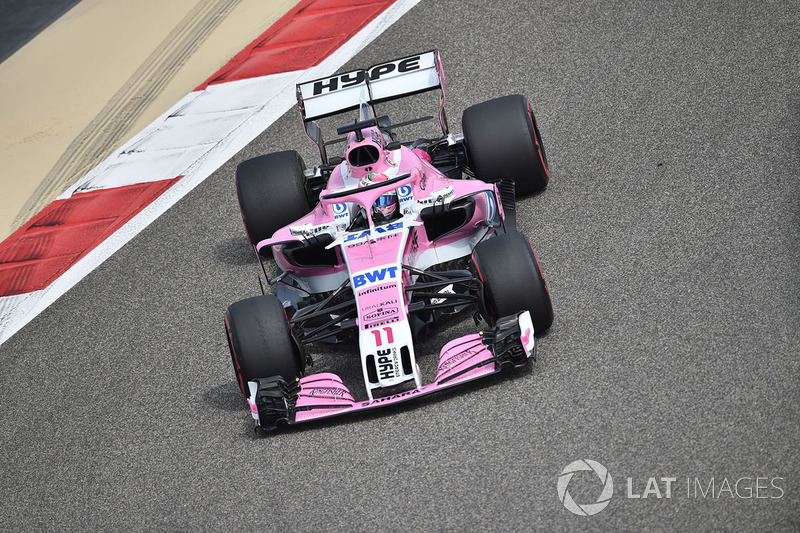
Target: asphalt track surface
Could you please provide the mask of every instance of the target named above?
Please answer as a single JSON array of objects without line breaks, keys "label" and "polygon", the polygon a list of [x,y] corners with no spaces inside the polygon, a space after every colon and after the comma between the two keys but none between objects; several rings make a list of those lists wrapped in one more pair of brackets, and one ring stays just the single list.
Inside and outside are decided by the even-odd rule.
[{"label": "asphalt track surface", "polygon": [[0,5],[0,63],[22,47],[58,18],[79,2],[79,0],[4,0]]},{"label": "asphalt track surface", "polygon": [[[748,530],[797,531],[800,526],[800,409],[799,162],[800,116],[798,37],[800,6],[792,2],[509,2],[504,7],[470,0],[423,1],[347,66],[361,66],[435,47],[441,49],[447,75],[449,117],[455,130],[465,106],[516,91],[533,100],[554,177],[545,193],[520,203],[520,226],[537,248],[557,312],[553,329],[539,340],[539,359],[531,368],[377,413],[303,426],[264,437],[257,435],[233,380],[221,319],[227,304],[258,293],[257,270],[239,218],[232,178],[236,163],[264,152],[300,147],[310,161],[313,154],[294,109],[0,348],[2,358],[0,520],[3,530],[274,530]],[[603,463],[615,480],[614,498],[594,517],[573,516],[559,501],[555,484],[564,466],[583,457]],[[626,498],[628,477],[634,494],[643,494],[648,477],[675,477],[671,498]],[[600,493],[600,482],[583,471],[568,486],[574,501],[591,504]],[[357,380],[345,349],[319,355],[314,371],[334,370]],[[699,478],[704,491],[713,477],[717,496],[725,479],[745,497],[702,497],[691,482]],[[424,341],[430,357],[446,340],[471,329],[467,320]]]}]

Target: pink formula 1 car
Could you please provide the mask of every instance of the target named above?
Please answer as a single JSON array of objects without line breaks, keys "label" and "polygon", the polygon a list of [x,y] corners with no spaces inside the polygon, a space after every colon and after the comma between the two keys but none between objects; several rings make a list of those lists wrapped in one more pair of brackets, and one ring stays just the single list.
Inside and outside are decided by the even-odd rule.
[{"label": "pink formula 1 car", "polygon": [[[549,329],[553,320],[552,303],[531,242],[515,229],[515,196],[544,190],[549,178],[545,153],[529,102],[520,95],[499,98],[467,108],[462,117],[463,134],[449,133],[444,111],[444,76],[437,50],[298,85],[296,92],[305,130],[319,148],[321,164],[308,170],[296,151],[267,154],[241,163],[236,172],[237,194],[247,234],[258,256],[264,278],[276,291],[232,304],[224,318],[236,378],[258,424],[266,428],[348,413],[406,400],[497,372],[505,365],[522,366],[535,355],[535,335]],[[395,123],[376,113],[376,106],[427,90],[439,90],[439,121],[443,135],[406,142],[397,139],[398,130],[426,119]],[[307,350],[311,343],[356,341],[366,394],[357,400],[337,374],[305,372],[313,362]],[[423,376],[418,364],[415,340],[438,319],[471,309],[477,326],[486,321],[481,331],[454,339],[442,347],[435,375]],[[357,121],[337,127],[339,140],[324,143],[318,120],[358,111]],[[347,144],[342,156],[328,157],[326,148],[340,141]],[[270,250],[280,274],[269,276],[267,263]]]}]

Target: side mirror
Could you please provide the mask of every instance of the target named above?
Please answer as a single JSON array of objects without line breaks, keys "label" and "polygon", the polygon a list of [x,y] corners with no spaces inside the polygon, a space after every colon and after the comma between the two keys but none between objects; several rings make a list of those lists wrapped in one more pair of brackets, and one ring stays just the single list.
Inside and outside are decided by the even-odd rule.
[{"label": "side mirror", "polygon": [[322,163],[326,165],[328,164],[328,160],[321,129],[316,121],[311,121],[304,124],[307,136],[317,145]]},{"label": "side mirror", "polygon": [[315,121],[311,121],[306,124],[306,130],[309,137],[313,141],[317,144],[322,144],[322,136],[321,131],[317,122]]}]

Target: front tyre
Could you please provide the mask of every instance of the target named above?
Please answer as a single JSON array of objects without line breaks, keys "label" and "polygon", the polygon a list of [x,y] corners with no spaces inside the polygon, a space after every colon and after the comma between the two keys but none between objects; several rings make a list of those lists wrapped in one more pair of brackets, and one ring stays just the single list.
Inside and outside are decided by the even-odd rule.
[{"label": "front tyre", "polygon": [[307,214],[311,208],[305,189],[304,162],[296,151],[285,151],[260,156],[240,163],[236,171],[236,188],[240,208],[246,231],[250,241],[253,245],[272,236],[274,232]]},{"label": "front tyre", "polygon": [[474,105],[465,110],[462,116],[462,126],[469,165],[478,179],[489,182],[508,180],[514,181],[517,196],[529,195],[545,189],[549,181],[549,171],[544,148],[529,101],[522,95],[510,95]]},{"label": "front tyre", "polygon": [[249,397],[248,381],[260,378],[279,376],[287,383],[291,383],[303,375],[305,368],[305,356],[292,335],[284,309],[279,299],[272,295],[263,295],[236,302],[229,307],[225,317],[226,331],[234,370],[238,384],[245,397]]},{"label": "front tyre", "polygon": [[554,316],[551,299],[535,253],[528,239],[520,233],[512,232],[498,235],[478,244],[473,252],[472,261],[476,272],[483,284],[484,292],[481,312],[488,323],[493,326],[502,317],[528,310],[534,325],[534,330],[538,335],[551,327]]}]

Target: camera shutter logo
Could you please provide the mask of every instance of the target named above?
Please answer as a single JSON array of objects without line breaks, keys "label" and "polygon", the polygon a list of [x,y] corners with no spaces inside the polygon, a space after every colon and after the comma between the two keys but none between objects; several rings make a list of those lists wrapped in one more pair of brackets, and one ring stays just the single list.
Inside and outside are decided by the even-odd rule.
[{"label": "camera shutter logo", "polygon": [[[559,477],[557,486],[559,499],[568,510],[576,515],[589,516],[599,513],[608,505],[613,494],[613,481],[611,476],[603,465],[595,461],[587,459],[575,461],[566,466]],[[579,504],[574,501],[568,490],[568,486],[574,474],[579,471],[593,471],[597,476],[603,485],[603,489],[595,503]]]}]

